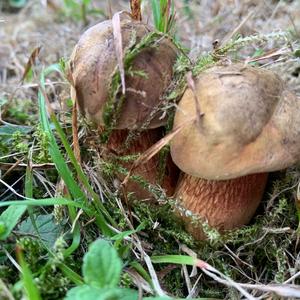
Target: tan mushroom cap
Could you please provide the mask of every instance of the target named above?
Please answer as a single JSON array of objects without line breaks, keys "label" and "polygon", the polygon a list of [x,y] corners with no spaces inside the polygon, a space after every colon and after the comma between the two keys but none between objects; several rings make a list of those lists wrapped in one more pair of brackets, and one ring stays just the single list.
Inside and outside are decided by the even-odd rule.
[{"label": "tan mushroom cap", "polygon": [[[216,66],[202,73],[196,80],[196,93],[201,110],[204,114],[199,125],[195,122],[190,123],[171,140],[171,154],[174,162],[184,172],[191,175],[211,180],[222,180],[234,178],[249,174],[279,170],[288,167],[300,159],[300,98],[285,89],[284,85],[280,78],[271,71],[256,68],[239,64],[234,64],[227,66]],[[174,121],[174,128],[196,116],[194,95],[191,90],[187,89],[179,104]]]},{"label": "tan mushroom cap", "polygon": [[[109,89],[112,77],[117,67],[117,57],[115,51],[112,20],[108,20],[100,23],[90,28],[82,35],[71,56],[70,66],[75,88],[71,90],[72,98],[77,98],[81,112],[90,120],[98,125],[104,125],[103,114],[104,106],[109,97]],[[132,70],[137,71],[143,71],[146,76],[134,75],[126,75],[126,98],[122,107],[122,111],[117,122],[116,129],[135,129],[142,125],[151,113],[153,109],[158,103],[164,91],[170,83],[172,74],[172,69],[176,59],[177,51],[171,42],[165,38],[161,38],[155,47],[147,48],[143,49],[132,62]],[[122,35],[123,51],[141,41],[144,36],[151,32],[151,28],[144,23],[132,20],[129,16],[123,13],[121,17],[120,23]],[[154,128],[166,124],[166,118],[161,118],[163,112],[158,112],[154,116],[148,128]]]}]

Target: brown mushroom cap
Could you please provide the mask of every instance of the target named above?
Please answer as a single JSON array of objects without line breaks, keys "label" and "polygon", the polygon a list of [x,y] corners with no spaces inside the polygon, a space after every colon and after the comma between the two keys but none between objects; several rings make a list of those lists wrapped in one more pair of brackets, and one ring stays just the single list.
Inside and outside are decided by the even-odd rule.
[{"label": "brown mushroom cap", "polygon": [[[103,116],[104,105],[108,100],[110,84],[113,74],[117,67],[117,57],[115,51],[112,20],[108,20],[98,24],[87,30],[81,37],[72,54],[70,65],[75,88],[71,92],[77,98],[80,109],[86,117],[98,125],[104,125]],[[122,107],[121,113],[117,121],[116,129],[134,129],[140,127],[149,116],[153,109],[159,102],[162,95],[171,80],[173,66],[177,55],[177,51],[171,42],[167,38],[163,38],[153,47],[148,47],[142,50],[132,62],[132,70],[137,71],[142,71],[146,74],[146,78],[139,75],[133,75],[127,74],[125,78],[126,84],[126,98]],[[122,41],[124,51],[138,42],[151,31],[150,27],[144,23],[132,20],[128,15],[121,14],[121,24]],[[161,119],[162,112],[157,112],[147,128],[156,128],[166,123],[166,118]]]},{"label": "brown mushroom cap", "polygon": [[[194,176],[212,180],[222,180],[234,178],[249,174],[274,171],[285,168],[295,163],[300,157],[300,99],[287,90],[279,77],[270,71],[237,64],[227,66],[216,66],[202,73],[195,82],[198,102],[204,115],[201,119],[199,127],[195,122],[188,125],[175,136],[171,143],[171,151],[172,159],[179,168],[186,173]],[[188,88],[179,104],[179,108],[176,113],[174,123],[174,129],[196,115],[195,101],[193,92]]]}]

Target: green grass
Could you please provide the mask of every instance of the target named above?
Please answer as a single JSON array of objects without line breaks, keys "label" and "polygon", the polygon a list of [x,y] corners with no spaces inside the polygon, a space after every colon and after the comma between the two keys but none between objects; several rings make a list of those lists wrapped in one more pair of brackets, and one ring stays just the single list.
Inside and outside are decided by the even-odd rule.
[{"label": "green grass", "polygon": [[154,23],[156,29],[160,32],[165,33],[169,33],[174,29],[175,21],[175,16],[174,1],[172,0],[151,0],[151,5]]}]

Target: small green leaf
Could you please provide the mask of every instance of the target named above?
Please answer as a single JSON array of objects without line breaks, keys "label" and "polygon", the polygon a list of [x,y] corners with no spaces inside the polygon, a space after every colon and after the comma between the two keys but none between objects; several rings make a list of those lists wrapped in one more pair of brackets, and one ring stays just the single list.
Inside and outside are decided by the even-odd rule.
[{"label": "small green leaf", "polygon": [[27,1],[28,0],[9,0],[9,4],[11,7],[20,8],[24,7]]},{"label": "small green leaf", "polygon": [[114,288],[108,289],[104,289],[93,287],[87,285],[83,285],[72,289],[68,292],[66,297],[65,300],[136,300],[138,299],[138,295],[136,291],[128,289]]},{"label": "small green leaf", "polygon": [[163,256],[153,256],[151,257],[151,261],[154,263],[168,263],[179,264],[183,264],[187,265],[196,266],[198,262],[198,260],[197,259],[190,256],[182,255],[165,255]]},{"label": "small green leaf", "polygon": [[294,51],[294,56],[296,57],[300,57],[300,49],[298,49]]},{"label": "small green leaf", "polygon": [[2,125],[4,126],[0,126],[0,133],[1,143],[7,144],[11,142],[12,140],[13,135],[18,132],[21,134],[19,135],[24,135],[32,131],[32,128],[28,126],[14,125]]},{"label": "small green leaf", "polygon": [[35,229],[32,223],[30,218],[28,218],[21,223],[18,229],[18,231],[26,233],[35,235],[36,234],[36,230],[37,229],[40,236],[43,241],[48,247],[52,247],[59,236],[63,228],[59,225],[55,224],[53,215],[51,214],[47,214],[49,215],[40,215],[35,219],[36,227],[36,229]]},{"label": "small green leaf", "polygon": [[[187,298],[176,298],[176,299],[168,297],[145,297],[147,298],[143,298],[143,300],[184,300]],[[222,299],[212,298],[192,298],[195,300],[220,300]]]},{"label": "small green leaf", "polygon": [[67,198],[44,198],[46,199],[42,199],[22,200],[12,200],[8,201],[0,202],[0,207],[13,206],[22,206],[26,205],[33,206],[46,206],[61,205],[65,205],[72,206],[84,209],[87,211],[89,210],[85,206],[80,203],[66,199]]},{"label": "small green leaf", "polygon": [[16,207],[14,206],[9,206],[0,216],[0,240],[3,240],[7,238],[10,234],[13,229],[17,224],[19,220],[27,209],[27,205],[21,205]]},{"label": "small green leaf", "polygon": [[7,229],[6,230],[6,226],[5,222],[1,221],[0,222],[0,236],[5,233]]},{"label": "small green leaf", "polygon": [[122,267],[122,262],[118,256],[117,252],[110,244],[110,243],[104,240],[97,240],[92,243],[88,252],[84,257],[83,266],[83,274],[85,282],[90,285],[94,287],[102,288],[111,287],[116,287],[120,280],[120,276]]},{"label": "small green leaf", "polygon": [[68,300],[99,300],[101,296],[101,289],[94,287],[93,287],[86,285],[83,285],[73,288],[69,291],[68,290],[67,296],[63,299]]}]

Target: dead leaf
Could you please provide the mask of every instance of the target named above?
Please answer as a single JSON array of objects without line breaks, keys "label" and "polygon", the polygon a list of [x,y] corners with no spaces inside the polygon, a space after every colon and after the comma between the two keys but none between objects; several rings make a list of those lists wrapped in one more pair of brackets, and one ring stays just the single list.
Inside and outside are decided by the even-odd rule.
[{"label": "dead leaf", "polygon": [[247,64],[251,62],[256,62],[262,60],[274,58],[276,58],[280,56],[289,52],[291,51],[286,48],[281,48],[283,49],[273,49],[267,52],[262,55],[247,59],[246,59],[245,63]]},{"label": "dead leaf", "polygon": [[24,72],[22,77],[21,82],[23,82],[28,74],[32,67],[35,63],[38,56],[41,50],[42,46],[37,46],[32,52],[29,58],[27,63],[26,64]]},{"label": "dead leaf", "polygon": [[122,37],[120,19],[120,14],[123,12],[118,12],[113,16],[112,21],[113,31],[115,50],[117,58],[118,66],[120,72],[122,89],[122,94],[125,95],[125,89],[126,91],[125,82],[125,73],[123,59],[124,56],[122,44]]}]

